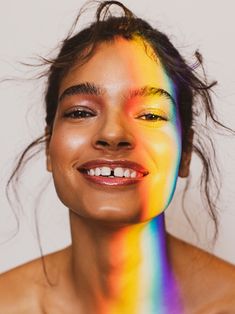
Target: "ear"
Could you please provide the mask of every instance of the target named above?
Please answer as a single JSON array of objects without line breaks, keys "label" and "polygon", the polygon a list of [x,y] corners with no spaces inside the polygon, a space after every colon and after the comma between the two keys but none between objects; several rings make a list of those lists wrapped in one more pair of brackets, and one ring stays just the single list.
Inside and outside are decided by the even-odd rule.
[{"label": "ear", "polygon": [[190,164],[192,155],[193,139],[194,133],[193,129],[190,129],[188,134],[187,145],[182,152],[180,164],[179,171],[179,176],[183,178],[188,177],[190,168]]},{"label": "ear", "polygon": [[45,130],[46,144],[46,148],[45,152],[46,154],[46,167],[47,171],[52,172],[51,159],[49,149],[50,139],[51,135],[48,127],[46,127]]}]

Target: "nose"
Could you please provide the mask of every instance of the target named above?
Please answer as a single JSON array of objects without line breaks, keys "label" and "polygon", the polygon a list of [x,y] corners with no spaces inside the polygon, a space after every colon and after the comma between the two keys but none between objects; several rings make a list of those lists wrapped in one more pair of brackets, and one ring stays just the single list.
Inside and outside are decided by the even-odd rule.
[{"label": "nose", "polygon": [[96,149],[107,150],[111,151],[128,150],[132,150],[135,146],[135,140],[134,135],[128,122],[119,112],[112,112],[112,114],[107,115],[100,124],[96,134],[93,139],[93,147]]}]

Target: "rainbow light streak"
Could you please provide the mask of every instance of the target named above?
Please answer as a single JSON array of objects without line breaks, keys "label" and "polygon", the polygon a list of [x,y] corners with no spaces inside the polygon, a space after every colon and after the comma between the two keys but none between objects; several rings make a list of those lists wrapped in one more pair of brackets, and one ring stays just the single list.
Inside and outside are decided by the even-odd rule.
[{"label": "rainbow light streak", "polygon": [[[154,175],[139,188],[139,193],[141,197],[143,206],[140,220],[144,223],[126,229],[126,231],[122,230],[112,243],[110,253],[116,260],[125,261],[116,274],[110,278],[110,289],[117,297],[115,304],[106,302],[101,313],[110,314],[178,314],[182,313],[177,290],[177,286],[167,256],[167,246],[165,236],[165,227],[163,211],[167,208],[172,198],[176,185],[181,154],[181,128],[178,111],[177,104],[165,100],[161,106],[161,98],[158,105],[153,102],[155,106],[167,111],[170,118],[170,122],[159,122],[152,125],[150,123],[146,126],[138,125],[136,128],[135,133],[142,146],[153,148],[149,155],[152,154],[152,159],[158,167],[155,168],[149,163],[150,170],[152,166]],[[176,93],[174,85],[167,75],[161,63],[157,68],[156,73],[146,67],[143,73],[148,79],[150,83],[161,86],[168,90],[175,100],[176,98]],[[134,62],[145,67],[146,61],[146,56],[137,53],[133,54]],[[128,106],[128,110],[135,106],[135,101]],[[142,78],[136,77],[135,82],[141,82]],[[136,43],[142,45],[142,41],[136,38]],[[142,162],[148,167],[145,159],[143,155]],[[133,68],[129,69],[133,72]]]},{"label": "rainbow light streak", "polygon": [[[149,222],[137,227],[134,232],[124,231],[116,237],[112,247],[112,252],[115,261],[123,260],[128,262],[123,265],[115,275],[110,278],[110,292],[112,296],[116,295],[117,302],[113,303],[105,300],[100,308],[102,314],[146,314],[181,314],[182,310],[178,300],[177,285],[174,279],[167,257],[165,238],[164,213]],[[135,240],[140,239],[139,243]]]},{"label": "rainbow light streak", "polygon": [[[154,219],[150,222],[144,235],[142,245],[143,253],[146,257],[143,266],[140,280],[140,284],[147,278],[151,284],[148,287],[148,292],[151,297],[148,306],[144,308],[137,309],[135,313],[166,314],[177,314],[182,313],[177,301],[178,298],[176,286],[166,255],[165,231],[164,224],[164,215],[162,214]],[[146,242],[149,245],[146,247]],[[143,290],[142,283],[141,288]]]}]

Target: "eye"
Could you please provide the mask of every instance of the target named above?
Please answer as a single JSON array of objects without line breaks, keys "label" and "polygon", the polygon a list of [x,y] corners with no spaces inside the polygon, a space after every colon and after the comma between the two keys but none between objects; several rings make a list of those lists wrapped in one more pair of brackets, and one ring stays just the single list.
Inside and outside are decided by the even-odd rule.
[{"label": "eye", "polygon": [[96,114],[92,111],[88,109],[77,108],[73,108],[75,109],[69,110],[70,111],[64,113],[63,117],[65,118],[78,119],[84,119],[92,117],[94,117]]},{"label": "eye", "polygon": [[162,116],[164,115],[160,115],[153,113],[145,113],[147,114],[143,114],[137,117],[142,120],[153,121],[166,121],[168,120],[167,117]]}]

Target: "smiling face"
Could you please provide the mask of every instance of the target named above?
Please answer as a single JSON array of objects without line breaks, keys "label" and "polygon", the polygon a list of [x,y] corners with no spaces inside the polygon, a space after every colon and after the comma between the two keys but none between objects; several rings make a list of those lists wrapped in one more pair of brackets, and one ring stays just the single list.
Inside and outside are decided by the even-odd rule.
[{"label": "smiling face", "polygon": [[91,59],[81,66],[74,66],[64,78],[60,86],[59,101],[50,140],[48,144],[47,169],[52,172],[57,193],[62,202],[71,210],[79,215],[106,222],[125,223],[131,223],[145,221],[162,213],[169,203],[173,194],[177,178],[181,152],[181,132],[173,85],[160,62],[154,55],[152,49],[137,38],[131,41],[120,38],[112,42],[100,44]]}]

